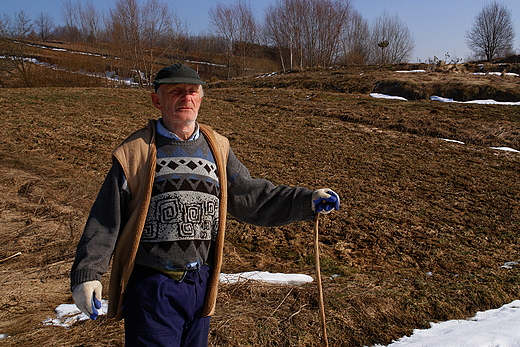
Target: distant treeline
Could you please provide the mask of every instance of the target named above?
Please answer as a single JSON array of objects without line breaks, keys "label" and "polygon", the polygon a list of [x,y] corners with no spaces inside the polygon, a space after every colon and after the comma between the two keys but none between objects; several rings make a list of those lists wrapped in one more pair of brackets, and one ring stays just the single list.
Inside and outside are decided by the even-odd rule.
[{"label": "distant treeline", "polygon": [[[96,52],[122,60],[125,64],[119,64],[120,73],[128,75],[137,73],[143,84],[148,83],[159,65],[178,60],[190,60],[213,64],[216,76],[230,78],[272,69],[293,70],[321,66],[357,64],[380,64],[409,62],[415,45],[412,35],[407,26],[397,17],[384,12],[369,25],[352,4],[351,0],[280,0],[266,7],[262,21],[255,17],[248,1],[240,0],[228,5],[217,3],[209,12],[211,34],[191,35],[189,29],[189,23],[184,22],[166,3],[159,0],[116,0],[114,7],[105,13],[99,12],[89,0],[63,0],[61,25],[54,25],[54,19],[47,13],[41,13],[31,20],[22,10],[12,17],[5,14],[0,19],[0,56],[26,58],[25,53],[13,48],[12,42],[27,40],[42,42],[57,41],[80,45],[90,52]],[[497,5],[501,11],[500,18],[510,19],[511,15],[507,8]],[[478,16],[474,27],[480,23]],[[478,42],[472,45],[479,49]],[[490,10],[485,6],[483,13]]]}]

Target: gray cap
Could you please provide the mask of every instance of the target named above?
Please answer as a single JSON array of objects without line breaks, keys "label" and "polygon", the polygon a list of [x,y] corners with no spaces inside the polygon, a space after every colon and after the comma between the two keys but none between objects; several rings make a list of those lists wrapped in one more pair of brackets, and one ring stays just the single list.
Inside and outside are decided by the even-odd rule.
[{"label": "gray cap", "polygon": [[154,85],[156,90],[162,84],[175,84],[180,83],[193,84],[204,85],[206,84],[200,77],[196,71],[180,63],[177,63],[170,66],[164,68],[159,71],[156,76],[154,81]]}]

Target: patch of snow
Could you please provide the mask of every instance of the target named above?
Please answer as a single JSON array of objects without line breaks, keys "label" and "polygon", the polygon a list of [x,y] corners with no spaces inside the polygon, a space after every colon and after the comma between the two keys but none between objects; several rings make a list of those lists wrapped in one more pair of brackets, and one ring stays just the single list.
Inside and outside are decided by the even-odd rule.
[{"label": "patch of snow", "polygon": [[427,71],[425,70],[412,70],[406,71],[407,70],[403,71],[394,71],[397,73],[424,73]]},{"label": "patch of snow", "polygon": [[[455,101],[454,99],[437,96],[434,95],[430,97],[430,100],[434,101],[447,102],[456,103],[479,104],[484,104],[505,105],[520,106],[520,102],[501,102],[490,99],[486,100],[474,100],[462,102],[463,101]],[[375,98],[390,99],[408,101],[405,97],[395,96],[378,93],[370,93],[370,96]]]},{"label": "patch of snow", "polygon": [[441,140],[451,142],[462,144],[466,144],[464,142],[456,140],[450,139],[441,138]]},{"label": "patch of snow", "polygon": [[[386,347],[479,347],[516,347],[520,346],[520,329],[518,329],[520,322],[520,300],[516,300],[499,308],[481,312],[477,312],[474,317],[464,320],[454,320],[438,323],[431,323],[430,329],[415,329],[411,336],[405,336],[391,343]],[[373,347],[382,347],[382,345],[376,345]]]},{"label": "patch of snow", "polygon": [[[506,151],[517,153],[520,153],[520,151],[509,147],[490,147],[490,149]],[[447,139],[441,138],[441,140],[451,142],[462,144],[466,144],[464,142],[450,139]]]},{"label": "patch of snow", "polygon": [[277,72],[272,72],[270,73],[266,73],[255,77],[257,78],[261,78],[270,77],[274,76],[278,74]]},{"label": "patch of snow", "polygon": [[520,265],[520,260],[516,261],[512,261],[504,263],[500,268],[511,269],[516,266],[519,265]]},{"label": "patch of snow", "polygon": [[482,72],[476,72],[478,73],[473,73],[473,75],[477,75],[482,76],[488,75],[503,76],[501,75],[510,76],[519,77],[520,75],[516,73],[511,73],[493,72],[484,73]]},{"label": "patch of snow", "polygon": [[185,60],[184,61],[189,63],[205,65],[219,67],[227,68],[227,65],[218,64],[201,61],[197,61]]},{"label": "patch of snow", "polygon": [[376,98],[388,99],[395,100],[408,101],[406,98],[398,96],[393,96],[384,94],[376,93],[370,93],[370,96]]},{"label": "patch of snow", "polygon": [[486,100],[476,100],[461,102],[463,101],[456,101],[452,99],[436,96],[432,96],[431,95],[430,100],[434,101],[447,102],[460,103],[481,104],[488,104],[505,105],[509,105],[520,106],[520,102],[501,102],[490,99]]},{"label": "patch of snow", "polygon": [[[243,281],[252,280],[276,284],[283,284],[300,285],[314,281],[312,277],[304,274],[290,274],[262,272],[260,271],[252,271],[233,274],[227,274],[221,273],[219,280],[223,283],[235,283]],[[60,304],[55,310],[56,314],[54,318],[48,318],[41,323],[47,326],[58,326],[68,328],[75,323],[89,319],[87,315],[80,311],[75,304]],[[102,306],[98,311],[100,316],[102,315],[106,315],[108,311],[108,300],[101,300]]]},{"label": "patch of snow", "polygon": [[489,147],[492,149],[506,151],[514,152],[516,153],[520,153],[520,151],[509,147]]},{"label": "patch of snow", "polygon": [[[42,323],[47,326],[58,326],[67,328],[77,322],[87,320],[90,318],[87,315],[80,311],[75,304],[60,304],[55,310],[56,314],[55,318],[49,318],[43,321]],[[101,299],[102,306],[98,311],[100,315],[106,315],[108,311],[108,301]]]},{"label": "patch of snow", "polygon": [[277,273],[273,274],[268,272],[254,271],[249,272],[245,272],[234,274],[229,274],[221,273],[219,278],[220,282],[225,283],[235,283],[243,281],[252,280],[276,284],[286,284],[299,285],[311,282],[314,280],[311,276],[300,274],[287,274]]}]

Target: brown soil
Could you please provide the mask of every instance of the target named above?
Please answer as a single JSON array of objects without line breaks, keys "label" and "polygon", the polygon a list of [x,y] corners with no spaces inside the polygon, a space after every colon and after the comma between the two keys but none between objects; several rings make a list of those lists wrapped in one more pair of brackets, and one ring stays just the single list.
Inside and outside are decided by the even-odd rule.
[{"label": "brown soil", "polygon": [[[365,67],[322,69],[258,78],[247,78],[209,84],[200,118],[230,139],[234,151],[255,177],[266,178],[278,184],[300,185],[313,189],[329,186],[342,196],[342,210],[320,219],[320,241],[329,341],[332,346],[366,346],[388,343],[418,328],[429,328],[429,322],[469,317],[479,310],[494,308],[519,298],[520,268],[499,268],[505,262],[518,260],[520,219],[520,154],[489,149],[500,145],[520,149],[520,108],[513,106],[450,104],[429,101],[425,96],[409,102],[374,99],[368,95],[381,80],[408,81],[424,96],[430,95],[432,86],[451,78],[451,86],[461,82],[458,93],[481,82],[499,90],[518,89],[518,78],[434,72],[403,74]],[[59,304],[73,302],[68,287],[68,277],[76,246],[91,204],[110,164],[110,152],[124,137],[158,114],[149,101],[149,92],[129,89],[36,88],[32,89],[0,89],[0,112],[3,118],[0,151],[0,244],[0,333],[11,335],[0,342],[4,346],[123,346],[122,323],[105,318],[79,323],[69,329],[41,325]],[[320,334],[316,283],[300,286],[249,283],[222,285],[210,336],[210,346],[319,346]],[[303,222],[277,228],[254,227],[229,219],[224,273],[257,270],[314,274],[312,223]],[[466,144],[446,142],[443,138],[462,141]]]}]

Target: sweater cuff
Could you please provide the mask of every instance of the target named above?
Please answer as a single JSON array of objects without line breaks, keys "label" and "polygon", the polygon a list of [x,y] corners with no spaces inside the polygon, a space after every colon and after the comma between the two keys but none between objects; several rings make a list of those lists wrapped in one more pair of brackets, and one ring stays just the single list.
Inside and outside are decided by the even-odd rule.
[{"label": "sweater cuff", "polygon": [[95,271],[89,270],[77,270],[71,273],[71,280],[70,287],[72,292],[74,288],[74,287],[79,284],[89,281],[97,280],[100,281],[102,276],[102,275]]}]

